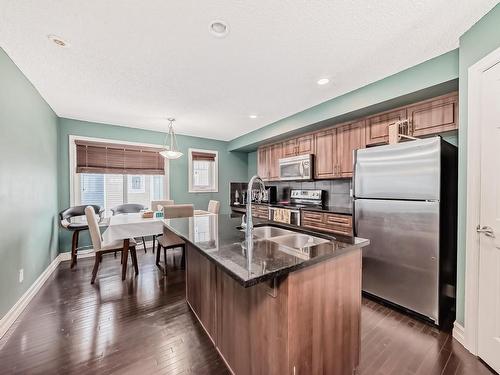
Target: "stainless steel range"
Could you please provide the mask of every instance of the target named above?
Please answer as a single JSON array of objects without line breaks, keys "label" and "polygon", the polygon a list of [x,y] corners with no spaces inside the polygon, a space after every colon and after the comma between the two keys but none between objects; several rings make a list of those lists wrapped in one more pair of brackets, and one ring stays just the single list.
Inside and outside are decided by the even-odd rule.
[{"label": "stainless steel range", "polygon": [[290,224],[292,224],[300,226],[300,209],[307,207],[322,207],[324,202],[325,195],[323,190],[315,189],[305,189],[301,190],[297,189],[292,189],[290,192],[290,200],[286,202],[282,202],[269,207],[269,219],[275,221],[275,214],[280,209],[288,210],[290,214]]}]

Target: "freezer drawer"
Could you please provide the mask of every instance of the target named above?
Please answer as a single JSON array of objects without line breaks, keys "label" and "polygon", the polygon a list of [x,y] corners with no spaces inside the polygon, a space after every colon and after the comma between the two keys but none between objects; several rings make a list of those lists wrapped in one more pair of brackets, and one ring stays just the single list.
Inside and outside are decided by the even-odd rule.
[{"label": "freezer drawer", "polygon": [[440,183],[441,137],[412,141],[397,144],[357,150],[355,164],[354,187],[354,197],[359,198],[390,199],[425,200],[440,200]]},{"label": "freezer drawer", "polygon": [[363,290],[377,296],[426,316],[438,323],[439,279],[439,202],[413,201],[401,201],[356,199],[354,204],[355,208],[355,225],[356,235],[370,240],[370,245],[363,249]]}]

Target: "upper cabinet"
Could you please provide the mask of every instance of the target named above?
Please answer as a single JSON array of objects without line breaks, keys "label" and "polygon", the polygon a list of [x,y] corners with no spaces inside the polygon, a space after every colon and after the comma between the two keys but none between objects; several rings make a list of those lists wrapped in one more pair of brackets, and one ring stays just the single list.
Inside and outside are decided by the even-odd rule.
[{"label": "upper cabinet", "polygon": [[406,108],[396,110],[375,115],[367,118],[366,121],[366,144],[368,145],[381,144],[388,143],[389,133],[389,125],[402,120],[406,119]]},{"label": "upper cabinet", "polygon": [[353,157],[355,150],[388,143],[389,139],[389,126],[399,121],[408,120],[407,135],[417,137],[423,137],[458,129],[458,93],[454,92],[449,94],[437,97],[404,107],[373,115],[354,121],[289,139],[279,143],[259,147],[258,154],[258,174],[265,180],[271,181],[279,180],[279,158],[310,154],[315,154],[314,178],[318,179],[352,178],[354,162]]},{"label": "upper cabinet", "polygon": [[336,129],[328,129],[328,130],[315,133],[314,136],[315,158],[314,172],[315,178],[320,179],[337,177],[338,162],[337,157],[337,133]]},{"label": "upper cabinet", "polygon": [[354,166],[354,150],[365,148],[366,144],[365,127],[365,121],[363,120],[357,122],[341,126],[337,130],[337,158],[338,160],[337,177],[352,177]]},{"label": "upper cabinet", "polygon": [[258,174],[264,181],[272,181],[279,180],[279,159],[283,157],[282,152],[283,148],[281,143],[271,145],[259,147],[257,157],[258,155],[258,160],[257,164]]},{"label": "upper cabinet", "polygon": [[282,143],[282,157],[290,157],[307,154],[314,154],[314,139],[313,134],[308,134],[300,137],[287,140]]},{"label": "upper cabinet", "polygon": [[407,108],[407,113],[410,129],[410,134],[416,137],[425,136],[433,134],[445,132],[457,129],[458,125],[458,95],[455,93],[443,96],[411,106]]}]

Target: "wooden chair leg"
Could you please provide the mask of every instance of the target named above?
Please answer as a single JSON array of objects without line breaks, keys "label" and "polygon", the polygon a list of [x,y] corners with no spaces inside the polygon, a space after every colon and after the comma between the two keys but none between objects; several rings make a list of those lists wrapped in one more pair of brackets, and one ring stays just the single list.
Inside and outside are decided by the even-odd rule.
[{"label": "wooden chair leg", "polygon": [[157,246],[156,257],[156,265],[159,266],[160,266],[160,260],[161,250],[161,246],[159,242]]},{"label": "wooden chair leg", "polygon": [[135,274],[136,276],[139,274],[137,258],[136,249],[135,247],[132,247],[130,250],[132,261],[135,270]]},{"label": "wooden chair leg", "polygon": [[73,268],[77,263],[77,250],[78,244],[79,230],[77,230],[73,232],[72,239],[71,258],[70,268]]},{"label": "wooden chair leg", "polygon": [[145,242],[145,239],[146,238],[142,237],[143,246],[144,248],[144,252],[147,253],[147,250]]},{"label": "wooden chair leg", "polygon": [[92,273],[91,284],[94,284],[95,280],[98,270],[101,258],[102,258],[102,255],[99,253],[95,253],[95,260],[93,269]]},{"label": "wooden chair leg", "polygon": [[164,273],[166,276],[167,272],[167,249],[165,248],[163,248],[164,252]]}]

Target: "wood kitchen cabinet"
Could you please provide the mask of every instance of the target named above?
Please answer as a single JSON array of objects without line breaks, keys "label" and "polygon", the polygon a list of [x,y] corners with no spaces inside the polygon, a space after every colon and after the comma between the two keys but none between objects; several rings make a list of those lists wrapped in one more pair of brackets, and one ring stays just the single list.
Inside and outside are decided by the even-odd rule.
[{"label": "wood kitchen cabinet", "polygon": [[258,150],[258,157],[257,166],[258,174],[264,181],[268,181],[279,180],[279,159],[283,157],[282,154],[282,150],[283,148],[281,143],[260,147]]},{"label": "wood kitchen cabinet", "polygon": [[389,131],[389,125],[407,118],[407,113],[406,108],[400,109],[375,115],[367,118],[366,121],[366,145],[383,144],[388,143]]},{"label": "wood kitchen cabinet", "polygon": [[430,135],[458,129],[458,94],[454,93],[446,95],[408,107],[407,112],[410,130],[410,135],[417,137]]},{"label": "wood kitchen cabinet", "polygon": [[312,134],[309,134],[304,136],[287,140],[282,143],[282,157],[290,157],[308,154],[314,154],[314,138]]},{"label": "wood kitchen cabinet", "polygon": [[283,157],[282,154],[282,147],[281,143],[277,144],[276,144],[269,146],[269,154],[268,164],[269,176],[269,180],[279,180],[280,175],[279,172],[279,159]]},{"label": "wood kitchen cabinet", "polygon": [[344,177],[342,178],[352,177],[353,173],[354,165],[353,155],[355,150],[365,148],[366,144],[365,127],[365,121],[364,120],[341,126],[337,130],[337,146],[338,154],[337,152],[338,166],[336,172],[336,177]]},{"label": "wood kitchen cabinet", "polygon": [[348,236],[353,236],[352,216],[332,213],[328,212],[310,211],[305,210],[302,211],[301,226],[312,229],[337,234]]},{"label": "wood kitchen cabinet", "polygon": [[315,161],[314,174],[316,179],[329,178],[335,178],[338,165],[337,150],[337,133],[336,129],[328,129],[328,130],[315,133],[314,135]]}]

